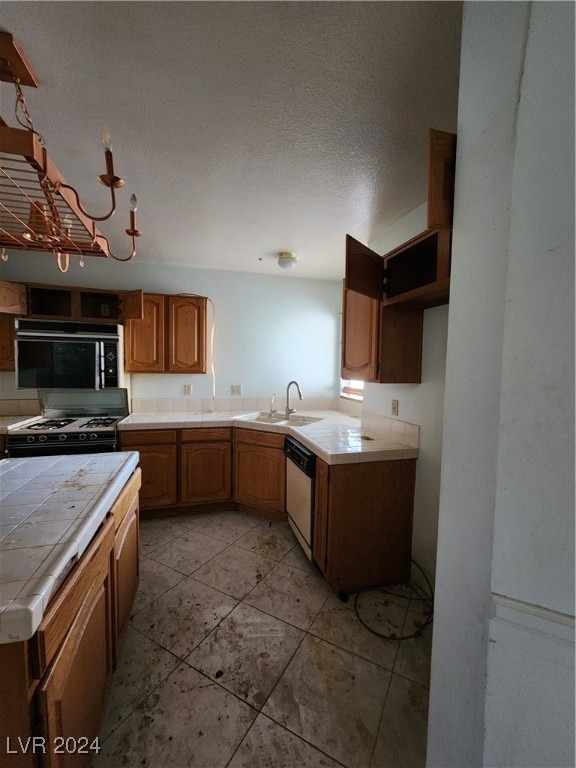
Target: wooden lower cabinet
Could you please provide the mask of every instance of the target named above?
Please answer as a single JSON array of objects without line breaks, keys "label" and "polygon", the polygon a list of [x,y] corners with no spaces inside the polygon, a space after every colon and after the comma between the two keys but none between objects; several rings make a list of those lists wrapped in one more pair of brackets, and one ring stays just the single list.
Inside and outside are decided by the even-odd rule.
[{"label": "wooden lower cabinet", "polygon": [[275,513],[282,519],[286,511],[286,477],[283,435],[238,428],[235,430],[234,449],[234,484],[235,488],[234,497],[236,501],[253,509]]},{"label": "wooden lower cabinet", "polygon": [[144,509],[170,506],[176,504],[178,486],[177,479],[178,475],[177,456],[177,430],[138,430],[120,432],[120,445],[122,450],[132,450],[140,452],[140,467],[142,471],[142,486],[140,492],[140,507]]},{"label": "wooden lower cabinet", "polygon": [[115,530],[113,569],[112,573],[114,602],[113,606],[114,666],[116,666],[126,631],[139,581],[139,491],[141,484],[141,469],[137,468],[121,496],[112,508]]},{"label": "wooden lower cabinet", "polygon": [[213,429],[190,429],[182,431],[180,462],[181,471],[180,500],[187,503],[204,503],[230,500],[232,496],[232,428],[215,428]]},{"label": "wooden lower cabinet", "polygon": [[[38,697],[43,734],[46,739],[47,748],[44,765],[56,768],[89,765],[94,753],[87,751],[98,735],[108,685],[112,671],[112,649],[109,633],[110,592],[109,575],[103,582],[94,585],[88,594],[52,664],[44,680],[39,687]],[[76,745],[83,745],[87,754],[78,753]],[[57,751],[59,740],[63,751]],[[65,747],[74,743],[74,747]]]},{"label": "wooden lower cabinet", "polygon": [[30,640],[0,645],[0,766],[14,768],[63,768],[91,765],[104,707],[106,694],[120,646],[138,580],[137,550],[138,496],[141,472],[137,469],[128,482],[92,542],[53,598],[36,632]]},{"label": "wooden lower cabinet", "polygon": [[313,558],[335,593],[349,594],[365,588],[406,582],[409,578],[411,563],[412,521],[416,459],[330,465],[317,458],[317,472],[315,486]]}]

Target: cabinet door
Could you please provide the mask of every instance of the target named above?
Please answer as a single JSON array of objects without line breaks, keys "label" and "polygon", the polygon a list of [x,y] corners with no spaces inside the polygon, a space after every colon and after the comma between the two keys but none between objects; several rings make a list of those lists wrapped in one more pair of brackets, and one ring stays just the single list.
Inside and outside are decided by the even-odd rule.
[{"label": "cabinet door", "polygon": [[167,370],[176,373],[206,373],[206,299],[201,297],[191,297],[169,296],[168,301],[168,315]]},{"label": "cabinet door", "polygon": [[72,766],[90,765],[93,753],[81,754],[63,749],[61,754],[54,754],[55,737],[62,737],[65,745],[68,738],[76,739],[77,745],[87,739],[89,746],[98,734],[106,691],[112,671],[110,604],[110,575],[108,570],[104,578],[93,583],[85,598],[38,691],[42,733],[46,740],[47,754],[43,756],[43,763],[51,768],[65,768]]},{"label": "cabinet door", "polygon": [[142,485],[140,493],[140,508],[161,507],[167,506],[177,503],[177,445],[146,445],[144,446],[135,446],[134,450],[140,451],[140,465],[142,472]]},{"label": "cabinet door", "polygon": [[256,445],[237,443],[235,450],[235,500],[253,506],[262,507],[279,512],[285,513],[285,458],[282,450]]},{"label": "cabinet door", "polygon": [[421,377],[422,342],[423,334],[423,308],[405,308],[401,306],[386,306],[381,308],[380,317],[380,348],[379,357],[380,363],[379,378],[380,382],[389,383],[420,383]]},{"label": "cabinet door", "polygon": [[0,313],[4,313],[25,315],[27,311],[26,293],[26,289],[25,285],[3,281],[0,281]]},{"label": "cabinet door", "polygon": [[121,304],[120,319],[125,321],[132,320],[143,319],[144,315],[144,296],[142,290],[136,290],[134,291],[125,291],[119,293]]},{"label": "cabinet door", "polygon": [[214,442],[212,443],[198,443],[182,444],[181,449],[181,501],[193,503],[227,500],[231,499],[232,493],[232,446],[230,442]]},{"label": "cabinet door", "polygon": [[371,382],[378,381],[378,343],[379,321],[379,301],[345,288],[343,299],[342,330],[342,358],[341,375],[343,379],[353,379]]},{"label": "cabinet door", "polygon": [[46,766],[64,768],[71,766],[89,765],[94,753],[80,754],[63,750],[61,754],[54,754],[55,737],[62,737],[64,745],[69,738],[76,739],[77,745],[87,739],[89,746],[98,735],[106,691],[112,670],[108,629],[109,592],[108,579],[91,591],[77,616],[73,626],[57,655],[39,691],[39,697],[43,730],[47,745]]},{"label": "cabinet door", "polygon": [[139,532],[138,498],[136,498],[131,508],[125,516],[116,533],[114,551],[114,641],[114,666],[117,662],[139,581],[139,565],[138,554]]},{"label": "cabinet door", "polygon": [[314,506],[313,547],[313,558],[316,563],[322,572],[325,573],[327,566],[328,509],[329,466],[317,457],[316,468]]},{"label": "cabinet door", "polygon": [[14,316],[10,314],[4,314],[0,313],[0,371],[15,371],[15,351],[14,347],[15,339],[15,331]]},{"label": "cabinet door", "polygon": [[125,372],[143,372],[152,373],[165,371],[165,299],[164,295],[144,294],[143,301],[143,318],[139,320],[131,320],[126,323],[125,330]]},{"label": "cabinet door", "polygon": [[427,224],[429,228],[438,229],[448,229],[452,228],[456,149],[456,134],[430,129],[428,140],[428,182],[427,205]]},{"label": "cabinet door", "polygon": [[345,288],[376,300],[380,301],[383,295],[384,279],[384,263],[381,256],[350,236],[346,234]]}]

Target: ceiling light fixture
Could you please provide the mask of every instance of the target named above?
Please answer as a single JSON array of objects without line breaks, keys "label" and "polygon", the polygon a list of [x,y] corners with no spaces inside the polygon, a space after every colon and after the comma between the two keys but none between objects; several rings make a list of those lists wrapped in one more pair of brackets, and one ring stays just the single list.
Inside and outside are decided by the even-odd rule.
[{"label": "ceiling light fixture", "polygon": [[25,57],[11,34],[0,31],[0,80],[13,83],[16,90],[15,117],[22,128],[11,128],[0,116],[0,256],[7,261],[7,249],[48,252],[54,254],[60,272],[68,271],[71,254],[79,256],[82,267],[84,255],[110,257],[118,261],[130,261],[136,254],[136,238],[141,235],[136,226],[137,201],[135,194],[130,197],[130,223],[125,232],[132,242],[132,250],[129,256],[124,258],[112,254],[107,238],[97,230],[95,223],[108,220],[114,215],[116,208],[115,190],[124,186],[124,180],[115,175],[110,134],[106,130],[102,135],[105,158],[106,172],[98,177],[99,182],[110,190],[111,200],[110,210],[103,216],[93,216],[85,210],[75,189],[65,181],[47,154],[42,137],[33,124],[20,86],[37,87],[38,83]]},{"label": "ceiling light fixture", "polygon": [[295,267],[297,262],[297,257],[295,253],[287,252],[280,252],[278,255],[278,266],[283,269],[291,269]]}]

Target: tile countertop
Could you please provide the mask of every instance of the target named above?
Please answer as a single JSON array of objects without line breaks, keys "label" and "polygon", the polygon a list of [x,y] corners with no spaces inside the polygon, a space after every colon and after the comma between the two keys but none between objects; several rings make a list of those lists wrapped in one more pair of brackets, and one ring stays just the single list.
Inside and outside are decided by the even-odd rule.
[{"label": "tile countertop", "polygon": [[0,644],[30,639],[41,621],[49,601],[72,564],[83,554],[120,492],[138,464],[139,453],[129,452],[9,459],[0,460]]},{"label": "tile countertop", "polygon": [[292,435],[328,464],[351,463],[386,460],[413,459],[418,457],[418,438],[408,438],[402,431],[405,422],[397,422],[400,428],[397,432],[381,433],[362,426],[361,420],[338,411],[296,411],[295,418],[312,417],[320,420],[301,426],[292,426],[286,420],[272,424],[257,421],[258,413],[216,412],[209,413],[143,413],[130,415],[119,424],[119,431],[151,429],[200,428],[204,427],[233,426]]}]

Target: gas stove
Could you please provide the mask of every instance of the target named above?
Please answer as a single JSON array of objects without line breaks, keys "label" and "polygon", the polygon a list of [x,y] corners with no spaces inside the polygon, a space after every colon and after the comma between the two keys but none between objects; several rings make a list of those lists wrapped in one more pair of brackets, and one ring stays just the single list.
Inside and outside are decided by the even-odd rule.
[{"label": "gas stove", "polygon": [[117,423],[121,420],[119,417],[97,416],[90,418],[86,416],[79,418],[42,418],[37,421],[14,430],[13,434],[20,433],[25,434],[30,430],[41,433],[48,433],[59,429],[59,434],[65,434],[69,432],[74,432],[85,429],[90,430],[109,430],[114,428]]},{"label": "gas stove", "polygon": [[129,413],[126,389],[110,389],[92,391],[82,390],[39,390],[39,397],[42,408],[42,417],[31,423],[15,428],[9,429],[6,444],[7,454],[11,457],[38,456],[78,453],[95,453],[117,450],[117,423]]}]

